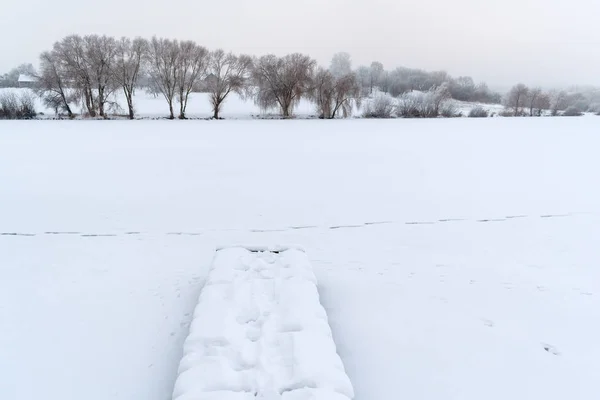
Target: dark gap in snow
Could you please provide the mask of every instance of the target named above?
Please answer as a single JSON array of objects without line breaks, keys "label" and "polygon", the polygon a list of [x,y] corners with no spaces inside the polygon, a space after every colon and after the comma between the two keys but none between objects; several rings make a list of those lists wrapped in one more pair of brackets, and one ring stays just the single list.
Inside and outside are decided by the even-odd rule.
[{"label": "dark gap in snow", "polygon": [[115,237],[118,235],[114,234],[82,234],[81,237]]},{"label": "dark gap in snow", "polygon": [[352,228],[358,228],[366,226],[364,225],[366,224],[361,224],[359,225],[346,225],[332,226],[328,228],[331,229],[335,229]]}]

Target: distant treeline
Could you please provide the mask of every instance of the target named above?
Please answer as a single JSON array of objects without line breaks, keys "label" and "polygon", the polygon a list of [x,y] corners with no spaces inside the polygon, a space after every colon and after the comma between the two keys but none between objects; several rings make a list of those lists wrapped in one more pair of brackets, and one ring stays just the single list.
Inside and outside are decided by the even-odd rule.
[{"label": "distant treeline", "polygon": [[[351,115],[353,108],[361,103],[361,99],[369,99],[363,116],[377,117],[376,106],[386,109],[382,116],[423,117],[452,116],[456,114],[447,104],[449,99],[482,103],[500,103],[504,100],[510,115],[541,115],[544,109],[555,113],[573,106],[580,111],[590,111],[597,99],[565,92],[545,93],[538,89],[530,89],[521,84],[514,87],[506,97],[489,89],[485,83],[475,83],[471,77],[453,77],[443,71],[432,72],[401,67],[387,71],[379,61],[353,69],[350,54],[336,53],[327,68],[319,66],[310,56],[296,53],[280,57],[273,55],[260,56],[237,55],[220,50],[210,51],[192,41],[180,41],[154,37],[150,40],[142,38],[117,38],[97,35],[70,35],[55,43],[51,50],[41,53],[38,68],[26,63],[0,77],[0,87],[32,87],[46,105],[57,113],[71,118],[78,114],[89,117],[104,117],[121,111],[112,94],[121,91],[126,101],[126,116],[135,118],[134,93],[140,89],[164,98],[167,117],[185,119],[189,95],[193,92],[208,92],[214,118],[218,119],[225,100],[232,92],[251,99],[264,110],[278,109],[283,117],[291,117],[295,106],[304,98],[314,102],[319,118],[333,118]],[[18,105],[19,100],[13,96],[11,102]],[[399,98],[396,104],[388,98]],[[3,105],[0,98],[0,118]],[[32,100],[27,99],[27,109]]]}]

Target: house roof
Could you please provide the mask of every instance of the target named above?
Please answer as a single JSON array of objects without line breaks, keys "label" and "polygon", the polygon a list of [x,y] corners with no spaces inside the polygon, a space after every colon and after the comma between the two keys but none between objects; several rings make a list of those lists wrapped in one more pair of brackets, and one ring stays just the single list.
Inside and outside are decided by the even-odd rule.
[{"label": "house roof", "polygon": [[26,74],[20,74],[18,80],[18,82],[35,82],[38,80],[34,77]]}]

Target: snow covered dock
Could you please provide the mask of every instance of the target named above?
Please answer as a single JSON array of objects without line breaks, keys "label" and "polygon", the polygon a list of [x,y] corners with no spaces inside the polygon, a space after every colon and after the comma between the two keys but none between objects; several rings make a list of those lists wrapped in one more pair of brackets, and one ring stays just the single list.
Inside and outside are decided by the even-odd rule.
[{"label": "snow covered dock", "polygon": [[206,283],[201,293],[185,344],[173,395],[174,400],[238,400],[260,398],[283,399],[346,400],[354,398],[353,388],[335,347],[325,310],[320,303],[315,276],[304,250],[293,248],[265,248],[236,247],[218,249]]}]

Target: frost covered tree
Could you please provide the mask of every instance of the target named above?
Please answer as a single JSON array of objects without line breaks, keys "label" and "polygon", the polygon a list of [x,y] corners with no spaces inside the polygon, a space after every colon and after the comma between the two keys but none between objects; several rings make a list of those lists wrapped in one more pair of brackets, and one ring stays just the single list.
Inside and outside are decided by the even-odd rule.
[{"label": "frost covered tree", "polygon": [[369,71],[369,75],[370,93],[372,93],[374,88],[375,87],[379,86],[381,80],[385,71],[382,63],[374,61],[371,65]]},{"label": "frost covered tree", "polygon": [[361,93],[364,97],[370,94],[370,68],[366,66],[361,66],[357,68],[356,73],[357,78],[359,83],[361,87]]},{"label": "frost covered tree", "polygon": [[538,101],[543,92],[541,88],[537,87],[530,89],[527,96],[527,101],[529,108],[529,114],[530,116],[534,116],[534,112],[538,103]]},{"label": "frost covered tree", "polygon": [[123,37],[118,41],[116,46],[115,65],[113,72],[115,83],[122,88],[127,103],[128,111],[128,115],[130,119],[134,119],[134,109],[133,98],[143,67],[143,62],[148,50],[148,41],[142,38],[137,38],[133,40]]},{"label": "frost covered tree", "polygon": [[348,75],[352,72],[352,65],[351,58],[350,54],[344,52],[340,52],[335,54],[332,58],[329,70],[334,77],[340,77]]},{"label": "frost covered tree", "polygon": [[330,71],[320,68],[314,76],[310,98],[316,103],[320,118],[329,119],[333,119],[341,113],[344,117],[349,117],[352,113],[353,105],[360,105],[360,96],[361,88],[355,74],[351,72],[345,75],[337,77]]},{"label": "frost covered tree", "polygon": [[177,98],[180,105],[179,115],[179,119],[186,119],[186,110],[190,94],[194,88],[205,75],[209,59],[209,54],[208,50],[192,41],[182,41],[177,48],[178,55],[175,67],[175,72],[177,92]]},{"label": "frost covered tree", "polygon": [[549,95],[545,93],[540,93],[537,97],[535,102],[534,103],[534,115],[541,116],[543,111],[549,109],[551,104]]},{"label": "frost covered tree", "polygon": [[301,98],[308,95],[311,84],[311,78],[316,62],[308,56],[299,53],[295,53],[282,57],[278,57],[274,55],[268,55],[260,57],[254,64],[252,71],[252,77],[257,90],[255,101],[261,108],[266,109],[277,106],[279,107],[284,118],[289,118],[292,114],[294,106],[298,103]]},{"label": "frost covered tree", "polygon": [[249,77],[253,62],[251,57],[246,55],[237,56],[231,53],[227,54],[223,50],[219,49],[211,53],[208,65],[207,88],[210,95],[210,100],[213,112],[213,119],[219,119],[219,114],[223,103],[231,92],[237,93],[243,95],[248,83]]},{"label": "frost covered tree", "polygon": [[513,115],[517,116],[521,114],[522,108],[525,104],[529,94],[529,90],[527,86],[521,83],[519,83],[511,88],[507,96],[506,102],[506,106],[513,110]]},{"label": "frost covered tree", "polygon": [[549,93],[551,113],[553,116],[557,116],[559,113],[559,111],[566,109],[568,105],[568,97],[565,91],[554,90]]},{"label": "frost covered tree", "polygon": [[452,79],[450,83],[450,90],[454,99],[462,101],[473,101],[475,96],[476,88],[474,81],[471,77],[466,76],[462,76],[455,79]]}]

